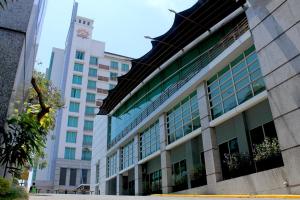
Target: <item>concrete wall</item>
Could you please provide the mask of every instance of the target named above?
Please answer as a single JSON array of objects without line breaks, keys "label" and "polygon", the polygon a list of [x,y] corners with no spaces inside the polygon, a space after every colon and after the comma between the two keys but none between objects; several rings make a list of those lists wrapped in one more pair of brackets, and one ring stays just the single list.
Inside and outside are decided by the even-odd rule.
[{"label": "concrete wall", "polygon": [[[14,2],[8,1],[8,7],[0,11],[0,53],[1,51],[0,60],[0,72],[1,76],[0,83],[0,126],[2,126],[7,116],[8,112],[11,114],[14,108],[20,108],[23,104],[27,88],[29,86],[35,59],[35,54],[37,50],[37,39],[36,35],[38,35],[40,26],[39,21],[40,20],[39,15],[44,9],[40,7],[41,3],[43,7],[43,1],[25,0],[23,1],[18,1]],[[26,47],[24,42],[26,39]]]},{"label": "concrete wall", "polygon": [[101,194],[105,194],[106,186],[106,181],[105,183],[106,175],[106,166],[107,162],[106,160],[107,140],[107,120],[108,122],[107,116],[101,116],[97,115],[95,119],[93,138],[92,156],[91,167],[91,191],[95,191],[96,181],[96,164],[99,163],[100,172],[99,176],[99,186],[100,192]]},{"label": "concrete wall", "polygon": [[249,0],[250,7],[247,11],[247,16],[260,62],[263,75],[266,83],[266,87],[268,91],[268,97],[278,136],[284,163],[284,169],[291,193],[300,193],[300,125],[299,121],[300,117],[300,64],[300,38],[299,33],[300,23],[300,5],[298,0],[279,0],[275,1],[269,0]]}]

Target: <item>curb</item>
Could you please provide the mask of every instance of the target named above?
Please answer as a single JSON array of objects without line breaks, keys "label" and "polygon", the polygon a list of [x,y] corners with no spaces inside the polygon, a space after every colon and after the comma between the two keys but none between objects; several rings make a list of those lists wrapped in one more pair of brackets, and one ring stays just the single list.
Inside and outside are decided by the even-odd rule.
[{"label": "curb", "polygon": [[232,194],[224,195],[207,195],[189,194],[154,194],[150,196],[172,197],[178,197],[201,198],[263,198],[282,199],[300,199],[300,195],[293,195],[275,194],[261,194],[257,195],[253,194],[236,194],[230,195]]}]

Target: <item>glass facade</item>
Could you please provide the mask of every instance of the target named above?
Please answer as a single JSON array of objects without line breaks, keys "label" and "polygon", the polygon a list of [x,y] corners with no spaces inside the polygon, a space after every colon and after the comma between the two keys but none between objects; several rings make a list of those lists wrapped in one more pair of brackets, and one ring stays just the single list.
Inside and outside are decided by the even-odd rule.
[{"label": "glass facade", "polygon": [[93,136],[89,135],[83,135],[83,145],[90,145],[91,147],[92,144]]},{"label": "glass facade", "polygon": [[89,64],[93,65],[97,65],[98,63],[98,58],[94,56],[90,56]]},{"label": "glass facade", "polygon": [[90,161],[92,156],[92,153],[89,149],[85,148],[82,150],[82,156],[81,160],[85,160]]},{"label": "glass facade", "polygon": [[107,158],[107,177],[109,177],[115,175],[117,172],[117,153],[116,153],[111,156]]},{"label": "glass facade", "polygon": [[69,185],[71,186],[75,186],[76,185],[76,181],[77,169],[72,169],[71,167],[70,172],[70,180]]},{"label": "glass facade", "polygon": [[122,147],[121,152],[121,165],[122,169],[125,169],[130,166],[134,164],[134,149],[133,151],[134,145],[134,141],[129,142],[126,146]]},{"label": "glass facade", "polygon": [[90,89],[96,89],[96,81],[88,80],[87,88]]},{"label": "glass facade", "polygon": [[84,60],[84,52],[80,51],[76,51],[76,53],[75,58],[80,60]]},{"label": "glass facade", "polygon": [[117,70],[118,70],[118,62],[114,61],[111,61],[110,65],[110,69]]},{"label": "glass facade", "polygon": [[160,138],[159,125],[158,121],[157,121],[142,133],[141,132],[140,139],[140,159],[142,159],[146,157],[159,150],[160,148]]},{"label": "glass facade", "polygon": [[96,94],[92,93],[87,93],[86,97],[86,101],[89,102],[95,102],[96,100]]},{"label": "glass facade", "polygon": [[93,77],[97,77],[97,69],[93,68],[89,68],[88,76]]},{"label": "glass facade", "polygon": [[77,63],[75,63],[74,66],[74,71],[83,72],[83,64]]},{"label": "glass facade", "polygon": [[121,70],[124,72],[128,72],[129,70],[129,65],[127,64],[122,63]]},{"label": "glass facade", "polygon": [[70,102],[69,109],[70,112],[79,112],[80,103],[74,102]]},{"label": "glass facade", "polygon": [[66,183],[66,176],[67,168],[60,168],[60,172],[59,185],[65,185]]},{"label": "glass facade", "polygon": [[67,131],[66,138],[66,142],[69,143],[76,143],[76,141],[77,133],[72,131]]},{"label": "glass facade", "polygon": [[84,130],[87,130],[92,131],[93,129],[93,121],[85,120],[84,121]]},{"label": "glass facade", "polygon": [[162,177],[161,170],[158,170],[146,175],[143,181],[143,191],[145,195],[150,194],[158,194],[162,193]]},{"label": "glass facade", "polygon": [[70,116],[68,118],[68,127],[78,127],[78,117]]},{"label": "glass facade", "polygon": [[80,183],[83,184],[87,184],[88,180],[87,182],[88,178],[88,169],[82,169],[81,172],[81,176]]},{"label": "glass facade", "polygon": [[168,142],[169,144],[182,137],[186,135],[199,128],[200,126],[199,108],[198,107],[197,96],[196,92],[194,92],[178,104],[171,110],[167,113],[167,122]]},{"label": "glass facade", "polygon": [[71,91],[71,97],[76,98],[80,98],[80,96],[81,90],[76,88],[72,88]]},{"label": "glass facade", "polygon": [[255,50],[254,45],[245,51],[234,60],[227,66],[220,71],[207,81],[209,98],[210,102],[210,107],[213,120],[214,119],[234,108],[238,105],[242,103],[264,90],[265,90],[265,87],[259,64]]},{"label": "glass facade", "polygon": [[86,105],[85,111],[85,115],[90,116],[91,115],[95,115],[95,107],[87,106]]},{"label": "glass facade", "polygon": [[65,147],[64,159],[73,160],[75,160],[75,150],[77,149],[69,147]]},{"label": "glass facade", "polygon": [[72,83],[75,84],[81,85],[82,83],[82,76],[74,75],[73,76]]},{"label": "glass facade", "polygon": [[[192,49],[187,52],[156,75],[148,82],[146,83],[135,93],[114,112],[109,121],[110,128],[108,134],[110,143],[113,143],[127,133],[141,121],[140,118],[144,119],[144,112],[146,113],[148,106],[153,105],[152,110],[149,108],[150,111],[155,110],[160,104],[161,99],[168,99],[172,94],[168,95],[170,90],[171,92],[177,91],[176,87],[180,87],[199,71],[206,66],[224,50],[228,46],[234,42],[236,38],[229,38],[226,44],[219,42],[226,38],[227,38],[229,33],[235,28],[237,24],[244,20],[244,16],[240,16],[230,22],[198,44]],[[212,48],[216,50],[212,52]],[[155,105],[152,103],[157,103],[159,103]]]},{"label": "glass facade", "polygon": [[110,80],[115,81],[117,81],[118,74],[113,72],[110,72]]}]

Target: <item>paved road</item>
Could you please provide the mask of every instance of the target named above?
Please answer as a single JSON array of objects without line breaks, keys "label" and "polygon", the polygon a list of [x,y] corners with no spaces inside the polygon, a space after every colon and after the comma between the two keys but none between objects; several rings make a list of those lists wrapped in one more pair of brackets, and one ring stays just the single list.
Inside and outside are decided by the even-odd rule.
[{"label": "paved road", "polygon": [[[183,199],[192,200],[205,200],[209,199],[216,200],[230,200],[229,198],[203,198],[185,197],[187,198],[179,197],[167,197],[147,196],[110,196],[82,195],[78,195],[66,194],[68,195],[60,194],[37,194],[39,195],[30,196],[29,200],[185,200]],[[248,200],[257,200],[259,199],[246,198],[248,199],[243,198],[243,199]],[[270,199],[260,198],[259,200],[272,200]],[[239,200],[239,198],[232,198],[231,200]],[[279,200],[281,199],[276,199]]]}]

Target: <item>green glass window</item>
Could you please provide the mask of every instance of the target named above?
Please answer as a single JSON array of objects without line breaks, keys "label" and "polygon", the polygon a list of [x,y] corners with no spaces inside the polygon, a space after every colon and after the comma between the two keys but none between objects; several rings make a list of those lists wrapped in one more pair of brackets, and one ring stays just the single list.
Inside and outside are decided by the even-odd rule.
[{"label": "green glass window", "polygon": [[80,160],[85,160],[90,161],[92,156],[92,152],[88,149],[86,148],[82,150],[82,159]]},{"label": "green glass window", "polygon": [[78,51],[77,49],[76,53],[75,58],[80,60],[84,60],[84,52],[82,51]]},{"label": "green glass window", "polygon": [[84,130],[87,130],[92,131],[93,129],[93,121],[85,120],[84,121]]},{"label": "green glass window", "polygon": [[117,166],[118,168],[117,161],[117,153],[114,153],[114,154],[107,158],[107,177],[109,177],[115,175],[117,172]]},{"label": "green glass window", "polygon": [[93,56],[91,56],[89,62],[89,64],[93,65],[97,65],[98,63],[98,58]]},{"label": "green glass window", "polygon": [[86,101],[89,102],[95,102],[96,98],[96,94],[91,93],[87,93],[86,97]]},{"label": "green glass window", "polygon": [[93,68],[89,68],[88,76],[93,77],[97,77],[97,69]]},{"label": "green glass window", "polygon": [[207,81],[209,96],[211,113],[213,118],[214,119],[234,108],[238,105],[242,103],[251,98],[265,89],[264,83],[254,46],[251,46],[228,65],[210,79]]},{"label": "green glass window", "polygon": [[172,173],[174,182],[174,186],[180,185],[182,188],[183,189],[187,189],[188,185],[187,175],[187,171],[186,160],[182,160],[182,161],[172,164]]},{"label": "green glass window", "polygon": [[129,65],[127,64],[122,63],[121,68],[122,71],[124,72],[128,72],[129,70]]},{"label": "green glass window", "polygon": [[117,81],[118,74],[113,72],[110,72],[110,80]]},{"label": "green glass window", "polygon": [[68,126],[71,127],[78,127],[78,117],[69,116],[68,119]]},{"label": "green glass window", "polygon": [[64,158],[70,160],[75,160],[75,148],[67,147],[65,147],[65,149]]},{"label": "green glass window", "polygon": [[66,142],[69,143],[76,143],[76,141],[77,133],[72,131],[67,131],[66,138]]},{"label": "green glass window", "polygon": [[178,104],[171,110],[167,113],[167,124],[168,138],[168,142],[169,144],[188,134],[197,129],[200,127],[200,122],[199,111],[196,92],[194,92]]},{"label": "green glass window", "polygon": [[85,115],[95,115],[95,108],[90,106],[86,106],[85,111]]},{"label": "green glass window", "polygon": [[125,169],[130,166],[134,164],[133,157],[134,159],[133,152],[134,142],[132,141],[126,145],[123,148],[122,146],[121,153],[121,168],[124,169]]},{"label": "green glass window", "polygon": [[92,89],[96,89],[96,81],[88,80],[88,83],[87,88]]},{"label": "green glass window", "polygon": [[75,84],[81,85],[82,83],[82,76],[74,75],[73,76],[72,83]]},{"label": "green glass window", "polygon": [[72,112],[79,112],[80,103],[74,102],[70,102],[69,111]]},{"label": "green glass window", "polygon": [[76,88],[72,88],[71,91],[71,97],[76,98],[80,98],[80,96],[81,90]]},{"label": "green glass window", "polygon": [[143,132],[140,137],[140,158],[142,159],[152,154],[160,149],[160,138],[159,129],[159,125],[158,121],[157,121]]},{"label": "green glass window", "polygon": [[93,136],[89,135],[83,135],[83,145],[92,145]]},{"label": "green glass window", "polygon": [[83,64],[77,63],[75,63],[74,66],[74,71],[83,72]]},{"label": "green glass window", "polygon": [[110,65],[110,69],[117,70],[118,70],[118,62],[114,61],[111,61]]}]

